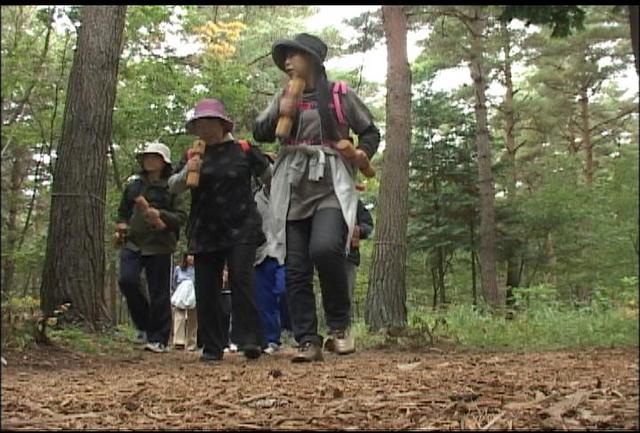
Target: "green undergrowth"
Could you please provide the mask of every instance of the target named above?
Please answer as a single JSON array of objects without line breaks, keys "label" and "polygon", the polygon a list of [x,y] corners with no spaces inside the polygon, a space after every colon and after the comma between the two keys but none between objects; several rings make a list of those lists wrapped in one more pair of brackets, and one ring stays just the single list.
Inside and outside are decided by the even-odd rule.
[{"label": "green undergrowth", "polygon": [[135,349],[135,338],[133,328],[127,325],[119,325],[110,329],[98,332],[89,332],[82,327],[77,325],[68,325],[62,328],[49,330],[48,336],[52,343],[65,347],[71,350],[89,354],[104,355],[120,355],[132,353]]}]

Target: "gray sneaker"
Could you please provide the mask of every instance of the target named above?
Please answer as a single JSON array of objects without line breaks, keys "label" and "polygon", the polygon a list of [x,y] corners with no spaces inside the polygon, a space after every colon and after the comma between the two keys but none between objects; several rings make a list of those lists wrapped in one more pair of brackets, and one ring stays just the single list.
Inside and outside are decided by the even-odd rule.
[{"label": "gray sneaker", "polygon": [[336,353],[340,355],[349,354],[355,352],[355,342],[353,337],[348,331],[339,330],[331,331],[331,335],[325,344],[325,349]]},{"label": "gray sneaker", "polygon": [[263,348],[263,353],[270,355],[272,355],[278,351],[280,350],[280,345],[279,345],[276,343],[270,342],[264,350]]},{"label": "gray sneaker", "polygon": [[155,353],[163,353],[168,352],[168,350],[167,346],[161,343],[157,342],[150,342],[145,345],[144,349]]}]

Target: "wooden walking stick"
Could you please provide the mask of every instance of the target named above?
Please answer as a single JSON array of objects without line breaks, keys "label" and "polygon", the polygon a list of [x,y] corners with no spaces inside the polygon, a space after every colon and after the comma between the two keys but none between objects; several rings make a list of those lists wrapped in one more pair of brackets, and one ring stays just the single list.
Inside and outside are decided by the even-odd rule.
[{"label": "wooden walking stick", "polygon": [[[203,140],[198,139],[193,142],[193,147],[189,150],[188,155],[189,159],[192,157],[197,155],[200,159],[204,153],[206,144]],[[199,177],[200,173],[198,168],[198,170],[188,171],[186,181],[187,186],[190,188],[196,188],[199,184]]]},{"label": "wooden walking stick", "polygon": [[[357,154],[355,149],[351,141],[347,139],[343,139],[336,143],[336,148],[343,156],[349,160],[354,160]],[[356,164],[360,170],[366,177],[370,178],[375,176],[375,170],[371,164],[368,158],[362,160],[358,160]]]},{"label": "wooden walking stick", "polygon": [[[305,81],[301,78],[294,76],[288,83],[287,89],[282,97],[282,99],[290,100],[294,102],[294,106],[300,99],[305,87]],[[285,139],[289,137],[292,129],[294,119],[287,114],[281,112],[278,121],[276,129],[276,138]]]}]

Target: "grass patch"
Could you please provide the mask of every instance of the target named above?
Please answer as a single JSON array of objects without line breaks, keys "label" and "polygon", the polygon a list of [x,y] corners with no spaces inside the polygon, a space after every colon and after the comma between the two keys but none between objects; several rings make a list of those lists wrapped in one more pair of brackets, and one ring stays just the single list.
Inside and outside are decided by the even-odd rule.
[{"label": "grass patch", "polygon": [[538,307],[516,313],[512,319],[480,312],[472,306],[463,305],[449,307],[446,312],[430,313],[424,312],[415,314],[428,316],[427,321],[435,323],[438,318],[443,324],[435,333],[436,337],[451,338],[460,345],[472,348],[498,350],[547,350],[592,347],[614,347],[637,346],[639,342],[638,327],[638,314],[623,308],[573,308],[566,306],[557,306]]},{"label": "grass patch", "polygon": [[49,329],[48,334],[51,341],[71,350],[89,354],[104,355],[120,355],[134,352],[135,331],[129,326],[125,325],[119,325],[112,329],[96,333],[89,332],[77,325],[68,325],[63,328],[57,329]]}]

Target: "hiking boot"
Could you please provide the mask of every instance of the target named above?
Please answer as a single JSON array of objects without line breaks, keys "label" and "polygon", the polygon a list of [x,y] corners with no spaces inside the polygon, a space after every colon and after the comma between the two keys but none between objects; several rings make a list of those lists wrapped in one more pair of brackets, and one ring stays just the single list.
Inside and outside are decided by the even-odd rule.
[{"label": "hiking boot", "polygon": [[339,330],[331,331],[330,335],[325,343],[325,349],[336,353],[340,355],[349,354],[355,352],[355,343],[354,338],[350,335],[348,331]]},{"label": "hiking boot", "polygon": [[217,353],[205,351],[203,350],[202,354],[200,358],[200,361],[205,362],[215,362],[222,361],[223,357],[222,353]]},{"label": "hiking boot", "polygon": [[317,361],[323,361],[323,358],[321,344],[312,342],[310,341],[306,341],[300,345],[298,349],[298,353],[290,360],[294,363],[306,362]]},{"label": "hiking boot", "polygon": [[168,352],[168,350],[167,346],[161,343],[157,342],[150,342],[145,345],[144,349],[155,353],[163,353]]},{"label": "hiking boot", "polygon": [[261,348],[257,345],[251,344],[249,344],[244,346],[243,351],[245,357],[249,359],[254,359],[258,358],[261,354]]}]

